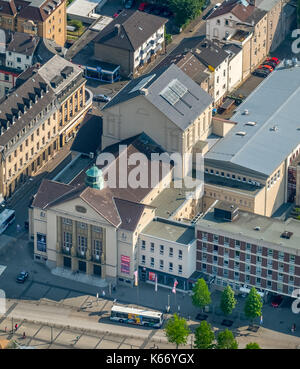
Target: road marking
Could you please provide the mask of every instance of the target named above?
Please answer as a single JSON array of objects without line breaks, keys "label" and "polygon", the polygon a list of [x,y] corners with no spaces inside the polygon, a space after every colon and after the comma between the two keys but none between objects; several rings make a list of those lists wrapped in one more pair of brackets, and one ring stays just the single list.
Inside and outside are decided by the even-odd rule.
[{"label": "road marking", "polygon": [[8,266],[0,265],[0,275],[4,272],[7,267]]}]

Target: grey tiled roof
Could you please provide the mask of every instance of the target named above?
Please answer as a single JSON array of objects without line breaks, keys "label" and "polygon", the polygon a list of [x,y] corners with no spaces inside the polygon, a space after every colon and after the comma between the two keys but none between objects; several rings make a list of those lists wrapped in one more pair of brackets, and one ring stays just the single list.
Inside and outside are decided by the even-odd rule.
[{"label": "grey tiled roof", "polygon": [[[102,108],[104,110],[116,105],[127,101],[143,94],[143,90],[139,89],[132,91],[136,86],[149,78],[148,82],[143,86],[147,91],[145,98],[180,128],[180,129],[185,130],[203,111],[207,109],[212,102],[212,98],[189,77],[175,65],[173,64],[167,67],[164,67],[157,71],[148,74],[133,80],[129,83],[108,103]],[[179,80],[189,91],[173,106],[164,99],[160,94],[163,89],[174,79]]]},{"label": "grey tiled roof", "polygon": [[[103,29],[95,39],[94,42],[103,44],[123,49],[131,50],[133,51],[137,49],[151,36],[162,26],[167,22],[167,19],[143,12],[131,10],[123,10],[118,16]],[[119,27],[119,32],[117,32],[115,26]]]}]

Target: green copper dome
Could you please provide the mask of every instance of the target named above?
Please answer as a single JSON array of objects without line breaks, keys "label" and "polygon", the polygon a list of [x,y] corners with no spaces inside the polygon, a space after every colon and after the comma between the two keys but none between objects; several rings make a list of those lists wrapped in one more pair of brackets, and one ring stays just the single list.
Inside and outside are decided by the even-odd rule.
[{"label": "green copper dome", "polygon": [[95,165],[94,165],[86,171],[86,179],[85,181],[86,185],[92,188],[101,189],[104,187],[103,182],[103,178],[102,171]]}]

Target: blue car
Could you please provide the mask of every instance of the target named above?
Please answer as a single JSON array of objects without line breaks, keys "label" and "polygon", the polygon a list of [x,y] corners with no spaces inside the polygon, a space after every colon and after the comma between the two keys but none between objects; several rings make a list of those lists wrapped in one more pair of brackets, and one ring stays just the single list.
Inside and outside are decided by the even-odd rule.
[{"label": "blue car", "polygon": [[29,275],[29,273],[25,271],[22,271],[22,273],[21,271],[17,277],[16,281],[19,283],[24,283],[27,279]]}]

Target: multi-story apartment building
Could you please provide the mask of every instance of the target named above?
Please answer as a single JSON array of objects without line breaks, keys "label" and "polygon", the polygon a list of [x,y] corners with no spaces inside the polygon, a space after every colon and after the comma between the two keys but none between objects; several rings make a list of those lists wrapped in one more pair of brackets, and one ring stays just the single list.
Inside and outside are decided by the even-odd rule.
[{"label": "multi-story apartment building", "polygon": [[64,144],[70,135],[73,135],[91,104],[92,96],[86,101],[85,80],[82,76],[80,68],[58,56],[56,56],[34,73],[3,102],[0,106],[1,133],[0,138],[1,152],[0,181],[0,193],[7,199],[15,190],[22,183],[29,177],[35,175],[38,171]]},{"label": "multi-story apartment building", "polygon": [[190,286],[189,281],[190,276],[196,271],[196,244],[194,227],[181,223],[167,220],[160,218],[156,218],[144,228],[139,237],[139,276],[141,280],[155,282],[156,276],[158,285],[173,287],[175,277],[178,283],[177,288],[183,290],[188,290]]},{"label": "multi-story apartment building", "polygon": [[267,11],[254,6],[254,3],[250,1],[249,3],[245,0],[232,0],[223,2],[221,6],[208,17],[206,21],[206,37],[211,40],[216,39],[225,43],[234,43],[243,48],[243,79],[247,77],[263,59],[267,54]]},{"label": "multi-story apartment building", "polygon": [[297,116],[297,99],[299,87],[295,81],[300,77],[300,68],[291,64],[287,66],[283,65],[268,78],[239,106],[231,119],[234,123],[228,133],[215,144],[204,157],[205,175],[205,200],[207,207],[213,201],[218,199],[231,202],[237,205],[243,210],[266,216],[272,216],[277,209],[284,203],[288,201],[288,169],[291,159],[300,151],[300,134]]},{"label": "multi-story apartment building", "polygon": [[214,81],[214,89],[213,87],[214,95],[213,97],[214,101],[214,105],[217,106],[221,103],[223,98],[228,90],[228,74],[229,54],[223,50],[215,42],[205,39],[200,42],[194,50],[194,54],[214,75],[213,79]]},{"label": "multi-story apartment building", "polygon": [[124,10],[111,22],[104,28],[94,40],[94,57],[101,61],[120,65],[120,74],[125,77],[135,77],[139,75],[145,67],[155,59],[158,54],[164,51],[164,47],[165,41],[164,37],[165,31],[165,25],[167,19],[143,12],[131,10]]},{"label": "multi-story apartment building", "polygon": [[169,153],[194,153],[196,144],[201,140],[205,141],[212,131],[211,121],[212,111],[212,98],[181,70],[173,64],[136,79],[127,84],[112,100],[103,107],[103,125],[102,148],[127,138],[144,132],[163,147]]},{"label": "multi-story apartment building", "polygon": [[34,0],[30,1],[18,0],[0,0],[0,26],[2,29],[27,33],[41,37],[54,40],[59,46],[64,46],[66,39],[66,0]]},{"label": "multi-story apartment building", "polygon": [[39,42],[39,37],[24,33],[7,31],[1,34],[5,37],[5,47],[0,52],[0,78],[1,82],[0,87],[0,98],[6,96],[9,91],[15,87],[17,78],[19,74],[33,64],[34,62],[33,58]]},{"label": "multi-story apartment building", "polygon": [[224,287],[229,284],[237,291],[248,293],[251,287],[256,287],[263,296],[268,292],[291,296],[293,291],[300,287],[300,253],[299,242],[300,232],[299,221],[291,219],[284,222],[278,219],[265,217],[238,210],[237,206],[226,203],[219,203],[213,208],[196,224],[197,248],[197,270],[214,277],[216,286]]}]

